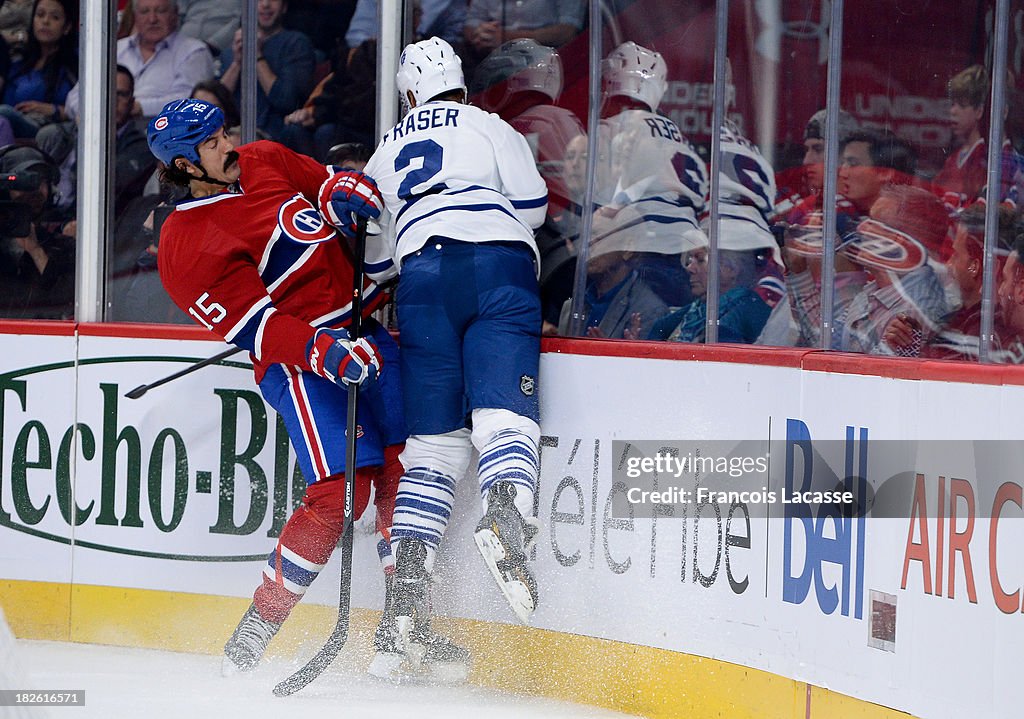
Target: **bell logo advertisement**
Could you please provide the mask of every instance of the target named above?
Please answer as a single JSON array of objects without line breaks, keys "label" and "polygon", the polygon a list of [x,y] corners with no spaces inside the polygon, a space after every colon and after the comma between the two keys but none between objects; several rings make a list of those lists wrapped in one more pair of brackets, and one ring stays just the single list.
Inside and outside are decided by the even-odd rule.
[{"label": "bell logo advertisement", "polygon": [[[863,612],[866,529],[865,513],[837,503],[821,503],[816,507],[810,503],[784,503],[783,578],[782,598],[786,603],[803,604],[810,596],[824,614],[833,614],[838,609],[841,615],[862,619]],[[787,419],[785,453],[785,493],[788,497],[795,491],[810,491],[815,477],[815,455],[808,426],[800,420]],[[854,428],[846,427],[848,449],[845,454],[844,486],[857,490],[852,496],[865,497],[867,481],[863,473],[867,470],[868,432],[866,428],[861,428],[854,442]],[[829,565],[840,568],[840,581],[832,583],[825,581],[826,569]],[[799,543],[804,547],[802,560],[798,560],[793,547]]]}]

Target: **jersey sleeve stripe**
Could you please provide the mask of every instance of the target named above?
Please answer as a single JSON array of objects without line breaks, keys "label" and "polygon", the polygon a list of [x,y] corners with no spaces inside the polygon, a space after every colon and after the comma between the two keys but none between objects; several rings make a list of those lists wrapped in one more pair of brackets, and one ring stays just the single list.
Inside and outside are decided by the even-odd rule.
[{"label": "jersey sleeve stripe", "polygon": [[397,274],[394,261],[389,258],[379,262],[369,262],[364,265],[364,270],[367,276],[374,281],[385,281]]},{"label": "jersey sleeve stripe", "polygon": [[259,275],[270,293],[302,266],[311,257],[316,245],[305,245],[287,241],[277,241],[270,250],[265,267],[261,271]]},{"label": "jersey sleeve stripe", "polygon": [[255,334],[261,319],[260,314],[272,305],[270,296],[265,296],[250,307],[243,317],[224,335],[225,339],[253,352],[252,342],[255,338]]},{"label": "jersey sleeve stripe", "polygon": [[274,250],[281,236],[280,228],[275,228],[275,229],[260,260],[258,267],[258,271],[262,278],[270,261],[274,254]]},{"label": "jersey sleeve stripe", "polygon": [[531,209],[545,206],[548,201],[547,195],[533,199],[517,200],[511,200],[512,206],[517,209]]},{"label": "jersey sleeve stripe", "polygon": [[765,231],[770,231],[764,219],[759,213],[753,216],[743,215],[736,215],[723,212],[720,214],[720,218],[750,223]]},{"label": "jersey sleeve stripe", "polygon": [[263,313],[256,331],[254,342],[254,353],[257,361],[262,361],[262,348],[264,332],[270,317],[276,312],[276,308],[271,306]]}]

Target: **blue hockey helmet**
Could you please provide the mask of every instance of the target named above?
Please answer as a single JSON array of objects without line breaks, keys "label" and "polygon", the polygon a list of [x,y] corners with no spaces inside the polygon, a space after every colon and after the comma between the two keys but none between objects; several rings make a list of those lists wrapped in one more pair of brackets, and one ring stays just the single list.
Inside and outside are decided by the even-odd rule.
[{"label": "blue hockey helmet", "polygon": [[157,116],[150,121],[147,131],[147,138],[150,151],[159,159],[169,166],[177,156],[183,156],[192,163],[199,164],[199,157],[196,147],[224,125],[225,119],[222,110],[215,105],[192,98],[173,101],[165,105]]}]

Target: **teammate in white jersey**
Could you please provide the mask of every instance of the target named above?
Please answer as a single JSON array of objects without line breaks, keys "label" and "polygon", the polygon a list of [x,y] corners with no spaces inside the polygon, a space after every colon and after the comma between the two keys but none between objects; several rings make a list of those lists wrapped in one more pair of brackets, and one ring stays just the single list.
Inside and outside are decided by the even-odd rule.
[{"label": "teammate in white jersey", "polygon": [[455,484],[467,471],[474,446],[480,453],[478,472],[484,515],[475,533],[476,543],[513,610],[524,622],[536,606],[538,589],[525,561],[537,529],[533,502],[539,465],[538,365],[541,322],[537,280],[537,252],[533,231],[544,222],[548,193],[525,138],[497,116],[465,104],[466,90],[460,60],[448,43],[436,37],[407,46],[401,56],[396,84],[410,112],[381,139],[364,172],[377,182],[389,215],[383,219],[402,273],[396,296],[409,439],[401,458],[405,472],[400,482],[391,537],[396,556],[396,611],[402,629],[430,616],[422,599],[435,554],[452,512]]}]

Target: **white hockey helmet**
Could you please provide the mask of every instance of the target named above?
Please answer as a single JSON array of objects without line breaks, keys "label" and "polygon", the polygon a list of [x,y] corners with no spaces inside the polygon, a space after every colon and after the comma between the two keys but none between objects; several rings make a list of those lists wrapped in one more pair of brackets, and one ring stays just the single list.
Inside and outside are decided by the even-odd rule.
[{"label": "white hockey helmet", "polygon": [[555,102],[562,90],[562,67],[560,58],[554,49],[539,44],[532,39],[520,38],[505,43],[495,50],[480,63],[473,75],[472,90],[474,94],[496,87],[504,83],[502,97],[496,98],[488,96],[485,103],[494,106],[485,108],[495,112],[502,107],[514,93],[528,91],[540,92]]},{"label": "white hockey helmet", "polygon": [[657,108],[667,88],[667,66],[661,54],[638,45],[632,41],[627,41],[611,52],[602,63],[603,92],[605,97],[624,96],[643,102],[653,110]]},{"label": "white hockey helmet", "polygon": [[408,92],[412,92],[416,105],[421,105],[439,95],[454,90],[466,91],[461,60],[449,43],[439,37],[432,37],[426,40],[407,45],[403,51],[399,63],[399,69],[396,76],[397,87],[403,101],[406,102]]}]

